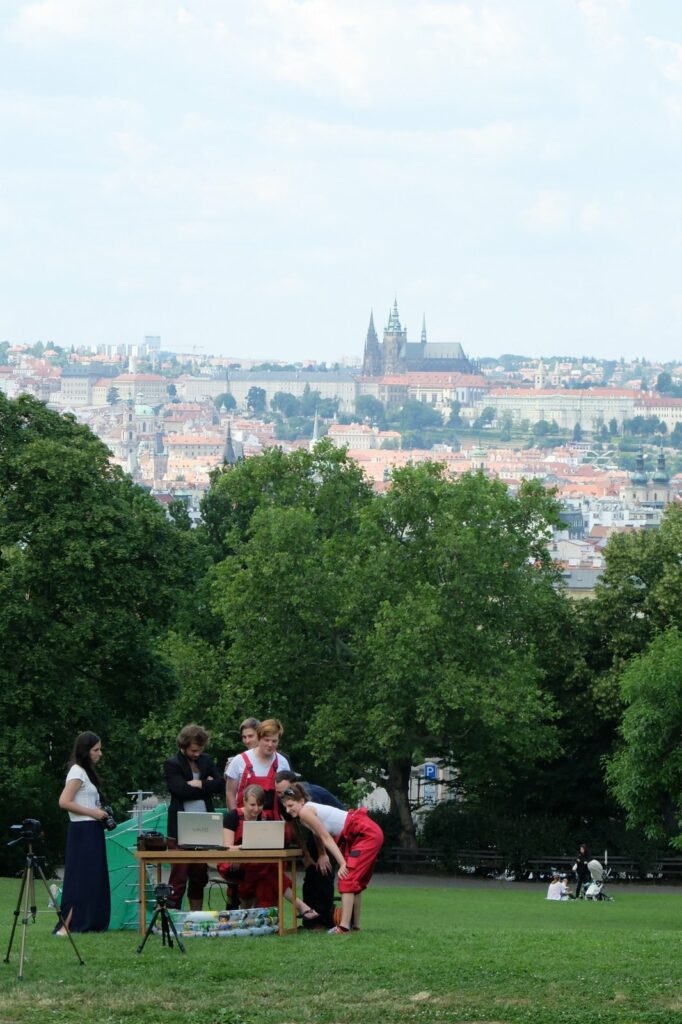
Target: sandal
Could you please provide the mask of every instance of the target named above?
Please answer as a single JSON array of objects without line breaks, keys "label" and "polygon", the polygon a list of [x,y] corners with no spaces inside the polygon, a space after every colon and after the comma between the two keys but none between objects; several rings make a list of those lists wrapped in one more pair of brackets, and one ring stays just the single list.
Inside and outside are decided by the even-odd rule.
[{"label": "sandal", "polygon": [[321,916],[314,909],[309,907],[307,910],[301,912],[300,915],[301,918],[307,921],[312,921],[316,920]]}]

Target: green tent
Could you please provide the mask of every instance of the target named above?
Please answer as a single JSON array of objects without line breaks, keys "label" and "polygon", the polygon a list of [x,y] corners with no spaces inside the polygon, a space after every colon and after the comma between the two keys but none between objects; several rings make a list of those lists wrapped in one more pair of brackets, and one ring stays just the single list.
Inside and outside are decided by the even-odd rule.
[{"label": "green tent", "polygon": [[[136,815],[128,821],[119,824],[116,829],[105,833],[111,893],[111,905],[110,930],[137,929],[139,914],[139,884],[138,879],[139,865],[134,855],[137,848],[138,826],[138,819]],[[141,827],[145,830],[155,830],[166,834],[167,814],[167,804],[161,804],[156,807],[143,813]],[[156,883],[156,868],[152,879],[148,870],[147,879],[147,896],[148,906],[154,903],[153,889]]]}]

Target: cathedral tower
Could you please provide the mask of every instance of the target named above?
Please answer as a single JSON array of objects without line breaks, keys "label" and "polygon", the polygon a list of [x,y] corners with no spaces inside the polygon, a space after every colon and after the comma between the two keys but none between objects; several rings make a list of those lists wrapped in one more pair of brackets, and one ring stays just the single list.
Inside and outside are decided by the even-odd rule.
[{"label": "cathedral tower", "polygon": [[370,315],[370,320],[365,343],[362,372],[364,376],[381,376],[382,372],[382,359],[378,339],[373,320],[373,311]]},{"label": "cathedral tower", "polygon": [[407,334],[400,324],[396,298],[388,322],[383,334],[383,375],[397,374],[401,372],[401,359],[403,347],[407,341]]}]

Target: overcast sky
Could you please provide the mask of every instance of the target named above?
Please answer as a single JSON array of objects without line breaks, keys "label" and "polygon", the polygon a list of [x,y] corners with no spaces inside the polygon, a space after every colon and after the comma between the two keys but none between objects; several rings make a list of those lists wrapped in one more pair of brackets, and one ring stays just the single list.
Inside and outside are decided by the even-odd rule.
[{"label": "overcast sky", "polygon": [[431,341],[459,341],[474,358],[504,352],[682,359],[682,3],[678,0],[188,0],[1,0],[0,19],[0,340],[71,343],[136,342],[146,334],[161,334],[163,347],[247,356],[299,359],[360,355],[371,308],[381,329],[395,295],[410,340],[418,340],[423,313]]}]

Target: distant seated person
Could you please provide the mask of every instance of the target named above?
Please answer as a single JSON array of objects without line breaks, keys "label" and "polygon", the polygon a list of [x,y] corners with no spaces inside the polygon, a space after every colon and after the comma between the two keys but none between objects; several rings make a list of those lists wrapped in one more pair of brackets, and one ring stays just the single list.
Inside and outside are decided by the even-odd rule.
[{"label": "distant seated person", "polygon": [[562,882],[559,872],[553,872],[552,880],[549,885],[546,898],[549,900],[555,900],[559,901],[568,898],[568,894],[564,894],[566,890],[565,882]]},{"label": "distant seated person", "polygon": [[277,752],[279,743],[284,731],[281,722],[277,719],[267,719],[260,724],[257,730],[258,741],[255,747],[240,754],[233,758],[226,771],[227,785],[227,804],[228,810],[240,809],[243,805],[244,793],[247,786],[258,785],[264,790],[265,796],[263,815],[265,820],[278,820],[281,816],[275,790],[275,778],[278,771],[291,769],[287,758]]},{"label": "distant seated person", "polygon": [[[271,907],[277,905],[278,889],[278,868],[277,864],[245,863],[240,861],[237,866],[241,869],[239,878],[237,882],[240,907]],[[265,793],[262,787],[254,784],[245,788],[243,807],[238,810],[228,810],[224,816],[223,844],[228,850],[241,848],[244,821],[262,821]],[[317,912],[301,899],[296,899],[296,908],[304,921],[315,921],[318,916]],[[234,881],[233,865],[228,862],[218,863],[218,871],[229,883]],[[283,882],[283,897],[292,903],[291,878],[284,873]]]},{"label": "distant seated person", "polygon": [[573,894],[568,884],[568,880],[566,874],[561,874],[560,879],[562,888],[562,892],[561,899],[569,899],[573,898]]},{"label": "distant seated person", "polygon": [[[298,839],[296,845],[300,844],[305,852],[304,861],[303,898],[319,915],[317,920],[312,921],[304,917],[304,927],[324,927],[328,929],[334,925],[334,874],[337,862],[331,860],[321,839],[310,830],[306,830],[308,837]],[[301,780],[301,784],[311,800],[316,803],[346,810],[340,800],[324,787]],[[287,770],[280,770],[276,776],[276,787],[279,799],[294,782],[300,781],[300,777],[294,772]],[[286,819],[291,818],[280,803],[281,815]]]}]

